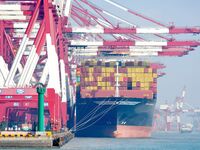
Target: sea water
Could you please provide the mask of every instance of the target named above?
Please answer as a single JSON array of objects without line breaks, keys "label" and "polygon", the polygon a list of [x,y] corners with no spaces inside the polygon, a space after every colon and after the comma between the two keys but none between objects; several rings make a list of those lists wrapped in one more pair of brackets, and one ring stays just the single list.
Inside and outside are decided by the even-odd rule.
[{"label": "sea water", "polygon": [[76,138],[72,139],[69,143],[62,147],[61,149],[72,150],[200,150],[200,132],[190,133],[184,133],[172,132],[168,133],[164,132],[159,132],[161,133],[154,133],[151,138],[143,139],[120,138],[116,139],[117,138]]}]

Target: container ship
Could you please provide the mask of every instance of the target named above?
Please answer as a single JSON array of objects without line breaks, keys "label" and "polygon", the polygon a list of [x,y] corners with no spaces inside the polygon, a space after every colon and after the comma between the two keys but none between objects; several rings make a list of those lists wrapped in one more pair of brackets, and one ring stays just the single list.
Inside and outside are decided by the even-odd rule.
[{"label": "container ship", "polygon": [[112,61],[96,61],[92,60],[83,62],[77,67],[76,76],[77,74],[76,105],[76,126],[75,130],[76,136],[89,137],[108,137],[143,138],[151,136],[154,108],[156,103],[157,83],[157,79],[158,75],[157,70],[151,63],[143,61],[128,61],[124,62]]}]

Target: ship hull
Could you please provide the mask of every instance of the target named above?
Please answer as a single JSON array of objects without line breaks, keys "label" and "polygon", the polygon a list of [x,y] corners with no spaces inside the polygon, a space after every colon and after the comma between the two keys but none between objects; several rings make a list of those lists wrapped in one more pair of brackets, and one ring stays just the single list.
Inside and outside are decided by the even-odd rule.
[{"label": "ship hull", "polygon": [[114,136],[120,138],[118,137],[133,138],[146,138],[151,136],[151,133],[153,118],[154,109],[155,105],[155,100],[153,103],[153,100],[149,100],[141,102],[137,102],[131,101],[133,102],[125,103],[123,104],[118,106],[117,113],[117,129],[115,132]]},{"label": "ship hull", "polygon": [[105,137],[128,138],[145,138],[151,136],[151,131],[153,118],[153,114],[155,105],[155,100],[144,99],[126,98],[92,98],[94,99],[86,98],[83,99],[81,98],[77,100],[76,115],[76,136],[85,137]]},{"label": "ship hull", "polygon": [[142,126],[135,126],[121,125],[117,125],[117,131],[114,132],[114,137],[117,138],[146,138],[151,137],[151,135],[152,127]]}]

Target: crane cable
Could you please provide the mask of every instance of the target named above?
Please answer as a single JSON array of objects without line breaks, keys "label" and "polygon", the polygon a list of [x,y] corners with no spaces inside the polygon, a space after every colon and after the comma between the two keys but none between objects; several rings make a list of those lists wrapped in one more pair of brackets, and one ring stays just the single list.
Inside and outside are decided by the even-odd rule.
[{"label": "crane cable", "polygon": [[[96,116],[92,116],[92,118],[91,118],[87,121],[81,125],[77,128],[76,127],[76,131],[79,131],[87,128],[91,126],[101,119],[102,118],[112,109],[116,107],[117,107],[120,102],[121,101],[125,99],[123,99],[121,100],[117,103],[117,100],[113,102],[113,104],[108,108],[97,115]],[[91,124],[85,127],[81,128],[80,127],[84,125],[90,121],[98,117],[101,116],[101,117],[96,120],[94,120],[96,121]]]},{"label": "crane cable", "polygon": [[102,106],[103,108],[103,106],[106,102],[108,100],[104,100],[93,109],[85,116],[75,125],[69,130],[73,130],[71,129],[75,128],[75,126],[78,126],[84,122],[82,121],[84,121],[90,117],[91,115],[95,115],[93,114],[100,109]]}]

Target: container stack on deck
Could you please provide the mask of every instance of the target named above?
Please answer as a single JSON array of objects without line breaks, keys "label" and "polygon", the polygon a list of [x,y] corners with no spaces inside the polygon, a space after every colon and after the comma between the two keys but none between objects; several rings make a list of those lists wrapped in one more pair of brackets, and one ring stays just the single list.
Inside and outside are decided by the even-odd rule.
[{"label": "container stack on deck", "polygon": [[[122,137],[149,137],[151,133],[152,119],[154,107],[156,101],[157,85],[157,68],[154,68],[151,63],[143,61],[126,61],[122,62],[114,61],[98,61],[93,60],[82,62],[81,64],[77,69],[77,136],[99,136]],[[81,123],[79,122],[86,116],[91,113],[94,115],[90,116]],[[119,91],[119,95],[115,95],[117,91]],[[102,116],[96,117],[98,114],[102,114]],[[108,113],[104,115],[104,111]],[[85,125],[81,127],[81,124],[85,124]]]},{"label": "container stack on deck", "polygon": [[[77,78],[78,86],[80,83],[80,89],[81,97],[84,98],[91,97],[89,98],[96,97],[114,97],[115,95],[116,77],[116,62],[92,61],[86,61],[79,67],[77,72],[81,73],[80,74]],[[119,85],[120,96],[125,97],[144,98],[144,97],[148,98],[152,98],[154,93],[155,95],[156,93],[157,81],[157,70],[149,65],[149,63],[143,61],[133,62],[129,61],[131,62],[120,62],[119,65]]]}]

